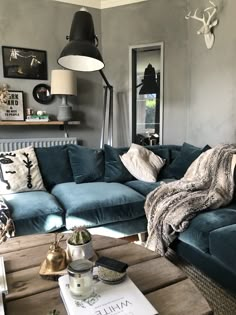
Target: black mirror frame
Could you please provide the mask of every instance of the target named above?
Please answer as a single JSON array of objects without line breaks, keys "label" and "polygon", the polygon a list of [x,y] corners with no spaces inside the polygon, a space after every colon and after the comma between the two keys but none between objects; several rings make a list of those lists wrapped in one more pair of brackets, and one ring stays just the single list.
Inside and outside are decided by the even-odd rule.
[{"label": "black mirror frame", "polygon": [[[54,95],[51,94],[51,87],[49,85],[45,84],[39,84],[35,86],[33,90],[32,94],[35,100],[39,103],[46,105],[48,104],[53,100],[54,96]],[[42,89],[42,88],[47,90],[49,93],[49,95],[42,98],[39,97],[39,90]]]}]

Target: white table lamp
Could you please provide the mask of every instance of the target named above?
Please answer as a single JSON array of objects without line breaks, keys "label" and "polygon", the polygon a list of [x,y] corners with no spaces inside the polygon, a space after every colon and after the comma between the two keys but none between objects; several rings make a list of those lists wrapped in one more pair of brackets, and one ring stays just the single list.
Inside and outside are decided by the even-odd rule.
[{"label": "white table lamp", "polygon": [[52,70],[51,75],[51,94],[60,95],[62,95],[62,102],[59,108],[57,119],[60,121],[67,121],[72,120],[72,108],[71,106],[67,104],[67,95],[77,95],[77,87],[76,80],[74,72],[70,70],[56,69],[57,70]]}]

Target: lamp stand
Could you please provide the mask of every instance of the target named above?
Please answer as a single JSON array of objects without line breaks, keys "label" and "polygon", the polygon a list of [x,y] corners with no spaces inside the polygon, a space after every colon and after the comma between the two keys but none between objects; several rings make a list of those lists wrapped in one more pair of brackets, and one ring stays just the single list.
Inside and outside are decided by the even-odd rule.
[{"label": "lamp stand", "polygon": [[[107,144],[112,146],[113,142],[113,87],[108,81],[103,71],[99,70],[100,73],[102,77],[106,84],[104,93],[103,115],[103,119],[102,126],[100,144],[100,148],[104,148],[104,138],[106,126],[106,122],[108,119],[107,133],[108,135],[107,140]],[[107,102],[108,90],[109,92],[109,102],[107,107]],[[106,117],[107,115],[108,113],[108,118]]]},{"label": "lamp stand", "polygon": [[58,113],[57,117],[58,121],[68,121],[72,120],[72,108],[71,106],[67,104],[67,97],[68,96],[64,95],[62,97],[62,102],[60,106],[59,107]]}]

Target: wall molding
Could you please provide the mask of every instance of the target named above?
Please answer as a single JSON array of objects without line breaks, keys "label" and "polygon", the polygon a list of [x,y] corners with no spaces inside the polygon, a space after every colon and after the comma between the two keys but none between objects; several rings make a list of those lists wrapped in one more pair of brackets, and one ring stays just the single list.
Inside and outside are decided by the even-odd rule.
[{"label": "wall molding", "polygon": [[118,6],[127,5],[140,2],[149,1],[147,0],[101,0],[101,9],[109,8]]},{"label": "wall molding", "polygon": [[131,4],[140,2],[149,1],[147,0],[52,0],[54,1],[66,3],[71,4],[78,5],[86,7],[90,7],[94,8],[101,9],[109,8],[119,6]]},{"label": "wall molding", "polygon": [[66,3],[71,4],[78,5],[86,7],[90,7],[94,8],[101,9],[101,0],[53,0],[53,1]]}]

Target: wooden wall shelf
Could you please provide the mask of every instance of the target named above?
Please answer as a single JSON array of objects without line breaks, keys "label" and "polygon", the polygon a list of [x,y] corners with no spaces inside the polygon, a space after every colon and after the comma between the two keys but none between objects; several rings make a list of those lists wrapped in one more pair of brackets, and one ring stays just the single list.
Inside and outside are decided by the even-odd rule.
[{"label": "wooden wall shelf", "polygon": [[78,125],[81,123],[78,121],[70,121],[66,122],[60,121],[40,121],[33,122],[21,121],[0,121],[0,126],[19,126],[36,125],[56,125],[60,126],[67,125]]},{"label": "wooden wall shelf", "polygon": [[60,129],[64,130],[64,133],[65,137],[68,137],[68,133],[67,128],[69,126],[75,125],[79,125],[80,123],[80,121],[66,121],[68,122],[60,121],[38,121],[34,122],[20,121],[0,121],[0,126],[59,126]]}]

